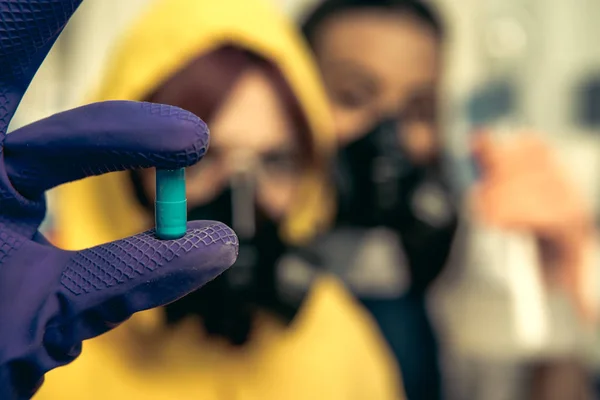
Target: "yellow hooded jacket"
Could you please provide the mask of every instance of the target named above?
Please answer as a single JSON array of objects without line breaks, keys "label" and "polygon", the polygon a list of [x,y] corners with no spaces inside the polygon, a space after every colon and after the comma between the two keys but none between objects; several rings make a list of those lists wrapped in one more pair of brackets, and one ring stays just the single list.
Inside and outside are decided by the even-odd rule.
[{"label": "yellow hooded jacket", "polygon": [[[398,400],[403,398],[399,373],[372,321],[340,284],[331,277],[324,277],[315,284],[302,309],[290,327],[286,328],[270,317],[262,316],[249,344],[239,350],[204,336],[199,323],[191,320],[170,329],[165,329],[159,309],[140,313],[113,331],[84,343],[82,355],[71,364],[48,373],[44,385],[34,399],[77,400],[133,399],[272,400],[318,399],[337,400]],[[299,100],[312,130],[312,145],[318,152],[315,163],[306,175],[299,202],[287,218],[282,234],[290,241],[300,242],[314,235],[329,212],[324,171],[333,143],[326,99],[308,51],[291,22],[264,0],[160,0],[133,26],[120,45],[94,100],[99,101],[117,99],[141,100],[172,74],[200,55],[227,44],[233,44],[262,56],[277,65]],[[57,206],[54,214],[58,244],[67,249],[81,249],[134,234],[145,229],[142,211],[133,199],[132,190],[125,173],[114,173],[63,186],[56,192]]]}]

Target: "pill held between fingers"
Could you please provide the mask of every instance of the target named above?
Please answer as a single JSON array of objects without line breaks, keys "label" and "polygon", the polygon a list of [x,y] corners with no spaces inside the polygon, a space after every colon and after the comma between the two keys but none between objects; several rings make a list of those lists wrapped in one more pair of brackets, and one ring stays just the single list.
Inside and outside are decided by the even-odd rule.
[{"label": "pill held between fingers", "polygon": [[156,169],[156,190],[155,213],[156,234],[159,239],[166,240],[172,240],[181,238],[185,235],[187,226],[187,203],[186,194],[185,168],[170,170]]}]

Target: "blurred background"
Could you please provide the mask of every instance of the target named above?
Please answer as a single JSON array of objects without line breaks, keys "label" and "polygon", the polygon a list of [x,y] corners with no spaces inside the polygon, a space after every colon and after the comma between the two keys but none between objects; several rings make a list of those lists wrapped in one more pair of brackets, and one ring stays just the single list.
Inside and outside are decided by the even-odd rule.
[{"label": "blurred background", "polygon": [[[450,29],[445,65],[444,113],[446,134],[461,149],[468,124],[510,117],[537,128],[557,143],[570,171],[598,212],[600,208],[600,158],[596,156],[600,147],[600,51],[595,51],[593,39],[600,29],[594,18],[600,11],[600,3],[592,0],[575,0],[571,2],[550,4],[541,0],[433,0],[429,2],[438,7]],[[82,5],[36,76],[12,124],[13,129],[58,111],[78,105],[90,89],[90,85],[99,75],[112,42],[134,16],[148,4],[150,0],[131,0],[125,3],[114,0],[99,1],[89,0]],[[300,18],[319,0],[272,0],[295,18]]]},{"label": "blurred background", "polygon": [[[532,126],[544,134],[558,150],[569,173],[593,207],[596,217],[600,217],[600,52],[594,39],[600,36],[600,25],[596,22],[600,11],[600,2],[592,0],[553,1],[533,0],[438,0],[430,2],[438,7],[449,29],[449,39],[446,51],[443,99],[443,127],[449,156],[455,160],[467,159],[465,144],[471,129],[480,124],[496,125],[511,124]],[[472,287],[462,290],[447,290],[442,278],[430,297],[430,306],[443,328],[445,389],[449,398],[496,399],[517,399],[523,377],[523,360],[540,353],[549,358],[575,354],[581,355],[593,376],[600,373],[600,341],[597,334],[574,329],[572,310],[558,297],[550,299],[550,335],[540,334],[537,340],[545,342],[532,350],[524,345],[519,334],[513,335],[505,329],[511,316],[503,302],[504,293],[482,288],[490,299],[479,308],[456,306],[476,302],[481,292]],[[12,122],[12,129],[80,104],[99,75],[113,40],[150,0],[86,0],[77,12],[38,73]],[[299,18],[319,0],[273,0],[295,18]],[[458,161],[454,177],[457,181],[470,179],[463,176]]]}]

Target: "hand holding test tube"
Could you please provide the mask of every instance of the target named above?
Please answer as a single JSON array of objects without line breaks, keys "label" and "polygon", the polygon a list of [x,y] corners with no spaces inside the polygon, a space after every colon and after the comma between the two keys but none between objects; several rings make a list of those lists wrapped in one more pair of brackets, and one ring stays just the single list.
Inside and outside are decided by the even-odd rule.
[{"label": "hand holding test tube", "polygon": [[497,230],[497,234],[503,237],[505,249],[503,253],[505,269],[503,273],[511,290],[515,308],[517,334],[524,342],[536,347],[549,340],[550,332],[546,283],[552,281],[557,282],[568,292],[584,318],[590,320],[595,318],[596,311],[591,298],[586,295],[584,271],[590,264],[585,258],[593,238],[592,218],[579,193],[564,175],[557,158],[538,134],[522,129],[484,132],[475,138],[474,149],[481,175],[472,198],[476,216],[484,225]]}]

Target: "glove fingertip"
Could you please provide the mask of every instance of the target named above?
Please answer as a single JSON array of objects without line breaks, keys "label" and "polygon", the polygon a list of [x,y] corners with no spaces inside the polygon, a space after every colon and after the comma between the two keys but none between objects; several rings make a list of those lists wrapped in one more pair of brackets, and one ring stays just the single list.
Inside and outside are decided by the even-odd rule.
[{"label": "glove fingertip", "polygon": [[179,168],[193,165],[199,161],[205,154],[208,149],[209,143],[209,131],[208,127],[204,121],[194,114],[178,107],[154,103],[142,102],[142,107],[149,115],[154,124],[153,130],[158,131],[157,137],[162,139],[157,145],[160,151],[171,156],[165,158],[166,165],[156,165],[160,168]]}]

